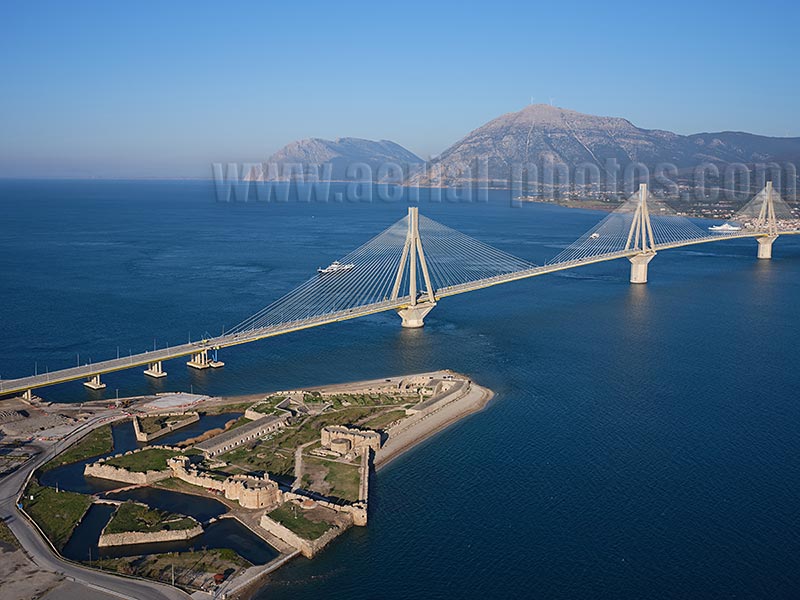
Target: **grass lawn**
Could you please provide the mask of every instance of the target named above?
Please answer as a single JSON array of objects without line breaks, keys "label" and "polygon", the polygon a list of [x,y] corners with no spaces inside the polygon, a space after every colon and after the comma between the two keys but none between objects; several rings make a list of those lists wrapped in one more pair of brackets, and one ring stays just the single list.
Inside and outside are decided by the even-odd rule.
[{"label": "grass lawn", "polygon": [[323,535],[332,526],[328,523],[323,521],[318,522],[310,520],[303,514],[303,510],[292,503],[286,503],[268,514],[269,518],[283,525],[301,537],[310,540],[316,539]]},{"label": "grass lawn", "polygon": [[286,399],[286,396],[280,395],[274,395],[267,398],[261,403],[252,406],[251,408],[255,411],[264,414],[274,414],[278,412],[275,407]]},{"label": "grass lawn", "polygon": [[143,433],[150,434],[158,433],[162,430],[175,425],[192,417],[192,414],[187,413],[182,415],[176,416],[159,415],[140,417],[136,417],[140,428]]},{"label": "grass lawn", "polygon": [[2,551],[3,545],[8,546],[12,548],[18,548],[19,544],[17,540],[4,521],[0,520],[0,551]]},{"label": "grass lawn", "polygon": [[294,450],[301,445],[319,438],[322,427],[329,425],[343,425],[352,424],[375,411],[374,407],[355,406],[306,418],[300,425],[282,429],[268,437],[240,447],[220,456],[221,460],[241,467],[250,471],[264,471],[274,475],[285,476],[294,474]]},{"label": "grass lawn", "polygon": [[363,426],[368,428],[380,430],[385,428],[395,421],[405,418],[406,415],[405,410],[399,409],[389,411],[370,420],[364,423]]},{"label": "grass lawn", "polygon": [[144,450],[127,455],[113,458],[106,461],[106,464],[117,467],[126,469],[132,472],[163,471],[168,470],[167,463],[167,459],[186,453],[160,448],[146,448]]},{"label": "grass lawn", "polygon": [[113,449],[113,442],[111,425],[104,425],[92,431],[66,450],[41,467],[41,471],[47,471],[64,465],[73,463],[104,454],[110,453]]},{"label": "grass lawn", "polygon": [[41,486],[33,478],[25,492],[23,500],[23,506],[25,510],[41,528],[56,548],[60,550],[68,540],[75,527],[82,518],[92,503],[92,498],[87,495],[64,491],[58,492],[53,488]]},{"label": "grass lawn", "polygon": [[203,551],[156,554],[105,559],[93,561],[91,565],[110,571],[170,583],[174,569],[175,581],[176,585],[187,585],[195,587],[205,579],[211,578],[215,573],[224,573],[229,578],[237,571],[253,565],[230,549],[208,549]]},{"label": "grass lawn", "polygon": [[352,502],[356,502],[359,498],[360,476],[359,466],[316,457],[303,456],[304,474],[303,483],[308,482],[309,489],[327,496]]},{"label": "grass lawn", "polygon": [[163,531],[170,531],[190,529],[197,524],[195,520],[185,516],[154,509],[129,501],[121,504],[104,530],[109,534],[131,532],[140,532],[149,533]]},{"label": "grass lawn", "polygon": [[242,413],[254,403],[253,401],[249,401],[209,407],[203,409],[201,414],[208,415],[216,415],[224,413]]},{"label": "grass lawn", "polygon": [[418,400],[418,396],[399,395],[395,395],[380,393],[373,393],[371,394],[336,394],[324,397],[326,400],[332,403],[335,408],[349,405],[352,406],[377,406],[389,404],[400,404],[411,399]]}]

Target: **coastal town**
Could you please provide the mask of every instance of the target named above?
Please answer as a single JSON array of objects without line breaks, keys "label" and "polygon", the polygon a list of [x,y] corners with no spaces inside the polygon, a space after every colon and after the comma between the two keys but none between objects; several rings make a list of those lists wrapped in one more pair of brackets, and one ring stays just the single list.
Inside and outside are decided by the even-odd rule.
[{"label": "coastal town", "polygon": [[[276,569],[299,555],[311,559],[350,528],[368,525],[370,480],[375,471],[417,443],[459,419],[483,408],[493,393],[455,372],[435,372],[242,397],[218,398],[180,393],[72,405],[20,399],[2,401],[1,443],[7,451],[6,475],[30,469],[16,500],[18,509],[61,558],[91,573],[97,570],[167,584],[199,598],[214,597],[243,598]],[[233,527],[250,543],[225,545],[216,530]],[[40,573],[27,582],[57,590],[61,580]]]}]

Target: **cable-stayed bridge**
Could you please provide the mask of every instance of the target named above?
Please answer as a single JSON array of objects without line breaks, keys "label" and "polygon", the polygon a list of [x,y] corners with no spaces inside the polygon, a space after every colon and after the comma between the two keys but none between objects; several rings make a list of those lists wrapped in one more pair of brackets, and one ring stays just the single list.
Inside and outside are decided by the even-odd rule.
[{"label": "cable-stayed bridge", "polygon": [[404,327],[422,327],[426,315],[445,297],[550,273],[627,257],[631,264],[630,283],[647,283],[648,265],[658,251],[734,238],[755,238],[758,243],[758,259],[771,259],[772,245],[779,235],[800,234],[800,221],[769,183],[730,220],[736,225],[726,224],[711,231],[703,229],[689,219],[676,213],[664,202],[650,196],[646,184],[593,228],[544,265],[537,265],[486,244],[418,214],[418,208],[409,208],[408,215],[335,263],[220,336],[125,357],[0,382],[0,395],[24,393],[29,398],[35,388],[81,379],[88,388],[99,389],[105,387],[100,378],[102,374],[144,365],[146,376],[165,377],[162,361],[189,356],[188,366],[198,369],[219,367],[224,364],[215,357],[218,349],[385,311],[398,311]]}]

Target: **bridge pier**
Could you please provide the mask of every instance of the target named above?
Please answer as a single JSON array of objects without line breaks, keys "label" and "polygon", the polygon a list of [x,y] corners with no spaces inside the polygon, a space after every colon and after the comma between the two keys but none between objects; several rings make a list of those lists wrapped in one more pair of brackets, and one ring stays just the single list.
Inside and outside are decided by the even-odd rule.
[{"label": "bridge pier", "polygon": [[33,400],[33,394],[32,389],[28,389],[23,393],[22,398],[25,400],[29,402]]},{"label": "bridge pier", "polygon": [[769,236],[760,237],[756,238],[758,245],[758,259],[772,259],[772,247],[774,242],[778,237],[778,235],[767,235]]},{"label": "bridge pier", "polygon": [[216,353],[216,349],[215,349],[213,358],[209,359],[208,348],[201,349],[201,351],[191,355],[191,359],[186,364],[191,367],[200,370],[208,368],[218,368],[224,366],[224,362],[217,360]]},{"label": "bridge pier", "polygon": [[402,320],[402,327],[407,328],[420,328],[424,326],[424,317],[433,309],[436,304],[427,302],[425,303],[412,305],[397,311]]},{"label": "bridge pier", "polygon": [[143,371],[145,375],[154,378],[161,378],[167,376],[167,373],[163,370],[162,365],[162,361],[158,361],[149,364],[147,369]]},{"label": "bridge pier", "polygon": [[631,263],[630,282],[637,284],[643,284],[647,283],[648,273],[648,265],[656,253],[654,252],[647,252],[628,257]]},{"label": "bridge pier", "polygon": [[96,390],[104,389],[106,386],[106,384],[102,383],[100,379],[100,374],[97,374],[90,377],[87,381],[83,382],[84,386],[91,389]]}]

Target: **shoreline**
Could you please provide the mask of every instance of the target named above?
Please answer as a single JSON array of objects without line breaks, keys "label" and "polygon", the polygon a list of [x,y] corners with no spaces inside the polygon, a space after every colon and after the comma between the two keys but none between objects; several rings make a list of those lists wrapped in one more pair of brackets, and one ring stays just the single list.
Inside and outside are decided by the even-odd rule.
[{"label": "shoreline", "polygon": [[[444,369],[427,372],[301,388],[306,391],[317,390],[337,394],[368,393],[382,387],[409,391],[425,384],[434,392],[426,398],[420,391],[420,399],[415,405],[407,405],[406,414],[391,427],[383,429],[384,442],[372,457],[373,472],[378,472],[394,460],[467,416],[482,411],[495,395],[493,391],[476,383],[464,374]],[[270,574],[297,556],[299,551],[264,535],[256,523],[228,503],[222,502],[229,508],[230,516],[278,551],[278,556],[264,565],[254,565],[233,576],[225,586],[231,597],[248,598],[268,584]],[[96,406],[87,432],[117,419],[130,417],[129,411],[143,410],[144,414],[160,412],[149,405],[153,397],[138,395],[124,413],[118,407],[105,409]],[[255,402],[275,392],[206,397],[191,405],[191,410],[202,412],[206,409],[223,409],[227,406]],[[182,489],[173,491],[198,497],[211,497],[206,494]],[[80,441],[84,436],[75,436],[60,452]],[[60,408],[45,405],[39,408],[45,414]],[[95,571],[79,562],[75,567],[89,573]],[[161,582],[143,579],[151,585],[166,585]],[[103,570],[116,580],[121,574]],[[72,437],[76,432],[74,427],[64,438]],[[76,429],[86,428],[89,423],[84,423]],[[136,487],[163,487],[146,485]],[[63,559],[57,550],[55,555]]]},{"label": "shoreline", "polygon": [[[427,441],[457,422],[473,414],[483,411],[496,394],[490,389],[479,385],[469,379],[468,387],[464,394],[450,400],[419,419],[402,427],[403,422],[388,431],[389,438],[377,453],[373,462],[376,473],[393,461],[423,442]],[[400,428],[392,438],[392,429]]]}]

